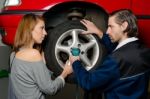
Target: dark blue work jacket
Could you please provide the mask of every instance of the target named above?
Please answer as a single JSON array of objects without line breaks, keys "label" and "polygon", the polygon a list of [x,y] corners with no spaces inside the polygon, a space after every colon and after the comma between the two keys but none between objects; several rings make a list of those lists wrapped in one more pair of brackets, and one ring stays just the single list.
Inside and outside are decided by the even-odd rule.
[{"label": "dark blue work jacket", "polygon": [[[148,81],[150,66],[150,49],[146,48],[140,44],[138,40],[126,44],[118,49],[109,54],[104,60],[102,64],[95,70],[91,72],[88,72],[82,65],[80,61],[75,61],[72,66],[73,66],[73,70],[78,83],[83,89],[88,90],[96,89],[99,92],[104,92],[105,99],[147,99]],[[107,49],[111,50],[114,49],[108,46],[109,48]],[[105,43],[109,45],[109,42],[107,42]],[[108,40],[105,37],[106,41]]]}]

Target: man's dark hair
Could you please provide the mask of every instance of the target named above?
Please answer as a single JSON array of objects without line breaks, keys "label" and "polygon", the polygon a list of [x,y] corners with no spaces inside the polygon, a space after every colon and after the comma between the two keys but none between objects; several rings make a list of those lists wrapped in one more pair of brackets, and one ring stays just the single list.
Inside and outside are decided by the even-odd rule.
[{"label": "man's dark hair", "polygon": [[127,22],[128,24],[127,28],[124,30],[124,33],[127,32],[128,37],[136,37],[138,34],[138,32],[137,20],[136,16],[132,13],[133,12],[127,9],[123,9],[115,11],[110,14],[110,17],[115,16],[115,20],[117,24],[122,25],[123,22]]}]

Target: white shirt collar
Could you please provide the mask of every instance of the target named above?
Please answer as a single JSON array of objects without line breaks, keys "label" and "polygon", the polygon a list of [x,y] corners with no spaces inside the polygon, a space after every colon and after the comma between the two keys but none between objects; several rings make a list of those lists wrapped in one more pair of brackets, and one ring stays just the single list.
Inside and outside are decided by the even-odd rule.
[{"label": "white shirt collar", "polygon": [[128,38],[119,43],[115,49],[115,50],[130,42],[132,42],[138,40],[138,38],[134,37],[130,37],[132,38]]}]

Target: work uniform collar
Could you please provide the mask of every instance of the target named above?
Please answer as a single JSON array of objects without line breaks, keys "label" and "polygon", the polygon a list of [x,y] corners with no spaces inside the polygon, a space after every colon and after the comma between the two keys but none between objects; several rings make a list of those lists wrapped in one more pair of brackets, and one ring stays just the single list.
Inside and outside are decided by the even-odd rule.
[{"label": "work uniform collar", "polygon": [[130,42],[132,42],[137,40],[139,39],[135,37],[131,37],[129,38],[128,38],[120,42],[117,46],[114,51],[126,44]]}]

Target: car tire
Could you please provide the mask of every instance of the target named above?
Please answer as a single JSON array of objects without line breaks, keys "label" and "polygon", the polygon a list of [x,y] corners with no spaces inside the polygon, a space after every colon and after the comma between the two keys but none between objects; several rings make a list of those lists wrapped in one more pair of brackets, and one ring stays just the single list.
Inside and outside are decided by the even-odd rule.
[{"label": "car tire", "polygon": [[[53,73],[55,77],[56,77],[61,74],[61,73],[63,70],[63,66],[65,63],[69,58],[70,54],[66,55],[62,53],[60,54],[62,55],[59,55],[64,59],[60,62],[59,63],[60,56],[58,59],[56,51],[57,42],[61,40],[61,36],[65,33],[70,30],[77,29],[85,31],[86,29],[86,27],[81,24],[79,20],[70,20],[65,22],[64,22],[58,25],[54,28],[52,30],[48,30],[48,32],[45,48],[44,50],[46,62],[47,66]],[[95,69],[100,65],[102,60],[103,60],[103,58],[106,54],[105,48],[104,47],[101,42],[96,35],[91,35],[95,40],[98,43],[96,43],[98,46],[99,54],[97,58],[96,58],[97,60],[94,65],[89,71],[91,71]],[[76,83],[76,82],[75,78],[73,74],[70,74],[66,79],[67,82],[70,83]],[[63,40],[60,42],[66,43],[62,41]],[[84,36],[83,33],[82,36]],[[95,55],[97,55],[96,53]]]}]

